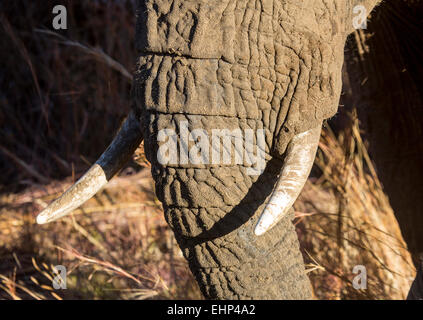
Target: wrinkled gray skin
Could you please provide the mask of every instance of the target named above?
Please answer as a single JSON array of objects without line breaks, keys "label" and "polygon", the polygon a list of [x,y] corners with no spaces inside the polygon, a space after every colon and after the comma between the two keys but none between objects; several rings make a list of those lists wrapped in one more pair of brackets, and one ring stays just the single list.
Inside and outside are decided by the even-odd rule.
[{"label": "wrinkled gray skin", "polygon": [[[342,87],[341,76],[346,38],[353,29],[353,7],[358,4],[366,5],[369,13],[379,1],[327,0],[213,0],[147,0],[138,2],[136,45],[140,52],[134,84],[135,111],[140,120],[144,135],[146,155],[151,164],[158,197],[163,204],[166,219],[175,234],[176,238],[205,297],[211,299],[312,299],[311,285],[306,273],[296,234],[291,221],[293,212],[262,236],[254,236],[254,228],[276,181],[287,145],[294,135],[311,129],[336,113]],[[195,166],[191,165],[161,165],[157,160],[157,136],[160,129],[178,129],[179,122],[188,120],[190,130],[200,128],[207,130],[223,128],[265,129],[266,151],[266,169],[260,176],[246,175],[246,165]]]}]

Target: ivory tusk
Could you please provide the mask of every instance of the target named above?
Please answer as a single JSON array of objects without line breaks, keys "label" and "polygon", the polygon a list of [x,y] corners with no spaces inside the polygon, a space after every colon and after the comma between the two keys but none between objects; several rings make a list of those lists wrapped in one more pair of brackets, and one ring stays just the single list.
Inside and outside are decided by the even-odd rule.
[{"label": "ivory tusk", "polygon": [[108,182],[123,166],[130,158],[143,139],[140,124],[135,115],[131,112],[110,145],[92,167],[73,185],[60,197],[54,201],[41,212],[37,217],[37,223],[40,224],[51,222],[68,214],[72,211],[80,206],[96,194],[101,188],[105,186]]},{"label": "ivory tusk", "polygon": [[273,227],[284,217],[297,199],[307,180],[314,162],[321,132],[321,124],[317,127],[294,136],[288,145],[284,162],[279,178],[267,204],[255,228],[255,235],[259,236],[270,230]]}]

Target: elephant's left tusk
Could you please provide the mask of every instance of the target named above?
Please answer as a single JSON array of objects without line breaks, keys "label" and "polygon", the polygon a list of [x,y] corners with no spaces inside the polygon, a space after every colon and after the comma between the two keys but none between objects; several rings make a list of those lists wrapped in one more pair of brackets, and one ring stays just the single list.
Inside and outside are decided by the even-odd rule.
[{"label": "elephant's left tusk", "polygon": [[294,136],[288,145],[284,162],[280,176],[268,202],[255,228],[255,235],[260,236],[276,225],[287,213],[298,197],[306,182],[312,168],[317,150],[321,131],[321,124],[318,127]]},{"label": "elephant's left tusk", "polygon": [[131,112],[110,145],[93,166],[73,185],[59,198],[54,201],[41,212],[37,217],[37,224],[44,224],[55,220],[68,214],[73,210],[77,208],[96,194],[123,166],[128,160],[142,141],[142,136],[140,124],[136,116]]}]

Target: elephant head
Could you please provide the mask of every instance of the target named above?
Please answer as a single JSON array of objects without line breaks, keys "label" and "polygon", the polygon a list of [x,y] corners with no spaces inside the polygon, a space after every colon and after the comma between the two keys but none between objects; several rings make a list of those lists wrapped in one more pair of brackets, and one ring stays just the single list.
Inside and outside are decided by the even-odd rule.
[{"label": "elephant head", "polygon": [[[213,299],[312,299],[312,291],[305,269],[296,234],[292,224],[293,212],[292,207],[310,172],[318,144],[322,122],[336,113],[342,88],[341,74],[346,38],[352,30],[357,6],[370,13],[378,0],[309,0],[305,1],[289,0],[145,0],[138,2],[136,44],[140,52],[133,84],[134,108],[114,140],[94,166],[62,196],[45,209],[37,218],[38,223],[46,223],[65,215],[91,197],[119,170],[143,139],[147,158],[151,162],[157,195],[163,205],[165,216],[205,297]],[[238,158],[240,140],[244,148]],[[214,141],[216,130],[221,134]],[[211,160],[210,153],[218,156]],[[210,138],[212,143],[203,143]],[[222,161],[226,151],[227,159]],[[249,143],[253,148],[244,147]]]}]

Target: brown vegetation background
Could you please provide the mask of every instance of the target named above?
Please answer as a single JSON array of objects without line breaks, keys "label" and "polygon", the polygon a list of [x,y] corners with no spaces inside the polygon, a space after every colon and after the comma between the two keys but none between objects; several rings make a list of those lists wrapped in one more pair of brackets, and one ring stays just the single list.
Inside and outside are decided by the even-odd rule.
[{"label": "brown vegetation background", "polygon": [[[37,213],[75,181],[96,159],[109,143],[130,107],[131,76],[137,54],[134,48],[134,1],[60,1],[68,9],[68,30],[54,31],[51,25],[55,1],[17,1],[0,2],[0,280],[0,299],[201,299],[201,294],[162,215],[161,206],[155,197],[152,179],[141,147],[134,158],[105,189],[69,217],[45,226],[36,225],[34,219]],[[353,104],[340,109],[340,114],[325,127],[312,176],[295,207],[297,217],[295,221],[307,266],[315,291],[316,298],[331,299],[404,299],[416,271],[394,215],[367,150]],[[365,291],[352,288],[353,266],[364,264],[368,270],[368,287]],[[63,264],[68,268],[67,290],[52,289],[53,265]]]}]

